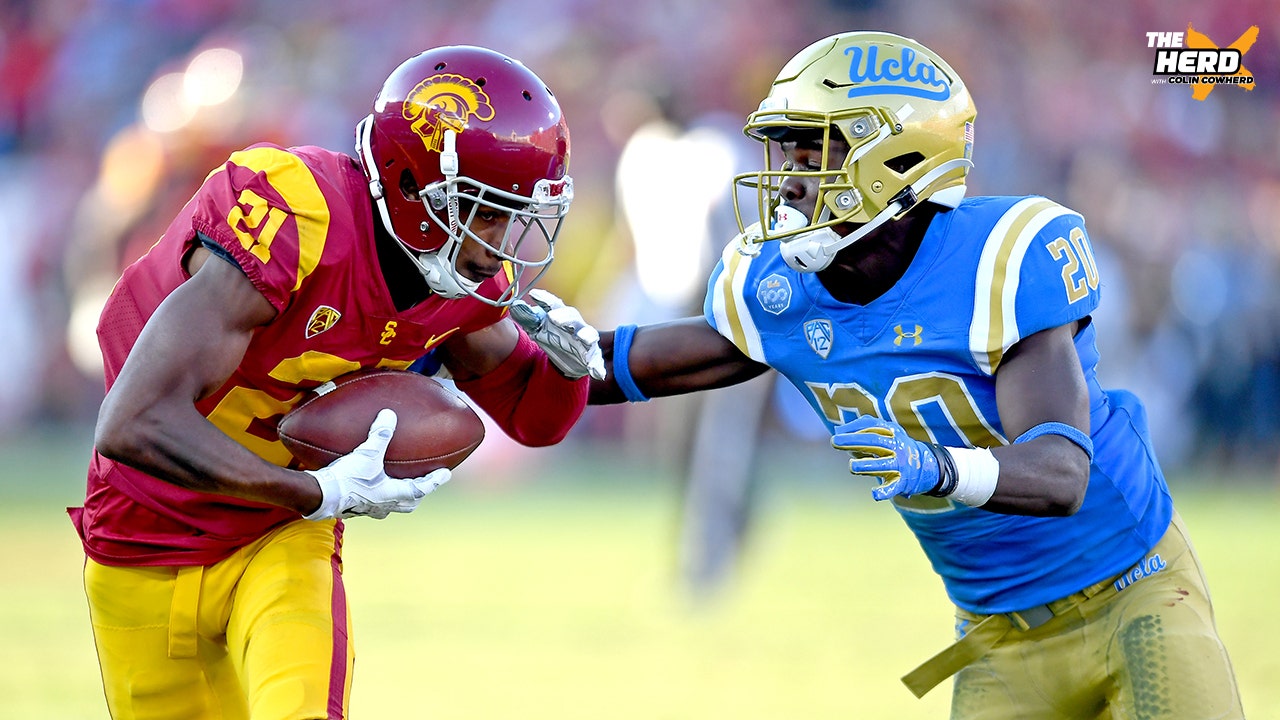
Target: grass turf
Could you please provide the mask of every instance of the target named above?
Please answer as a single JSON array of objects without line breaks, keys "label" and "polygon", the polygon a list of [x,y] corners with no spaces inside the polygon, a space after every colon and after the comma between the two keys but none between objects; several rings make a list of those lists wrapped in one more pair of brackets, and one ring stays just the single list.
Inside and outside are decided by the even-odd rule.
[{"label": "grass turf", "polygon": [[[947,644],[951,634],[949,608],[939,582],[896,515],[850,484],[796,481],[781,470],[770,472],[750,544],[732,582],[717,596],[696,598],[686,592],[675,569],[678,500],[673,481],[638,469],[560,453],[556,470],[516,487],[490,487],[464,474],[412,516],[347,523],[346,570],[357,643],[353,717],[574,719],[945,718],[946,685],[916,701],[897,677]],[[8,509],[0,533],[0,691],[7,719],[106,718],[80,582],[81,550],[61,507],[78,503],[84,459],[54,440],[37,440],[0,450],[0,487]],[[1180,478],[1173,489],[1206,567],[1224,640],[1233,657],[1247,713],[1254,718],[1280,717],[1279,663],[1271,643],[1280,636],[1273,600],[1280,592],[1280,564],[1272,558],[1280,533],[1274,518],[1280,496],[1267,484],[1231,487],[1208,479]],[[598,483],[587,477],[605,466],[611,477]]]}]

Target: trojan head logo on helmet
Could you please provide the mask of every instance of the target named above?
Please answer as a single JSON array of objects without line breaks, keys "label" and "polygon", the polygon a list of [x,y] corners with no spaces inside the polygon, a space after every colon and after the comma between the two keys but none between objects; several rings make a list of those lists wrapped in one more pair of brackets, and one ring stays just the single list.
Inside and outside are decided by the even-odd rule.
[{"label": "trojan head logo on helmet", "polygon": [[[551,262],[561,222],[573,198],[572,180],[568,174],[569,133],[557,101],[542,81],[521,63],[491,50],[466,45],[433,49],[405,61],[389,76],[375,100],[373,112],[356,127],[356,150],[383,226],[417,264],[433,293],[452,298],[470,295],[492,305],[508,306],[534,284]],[[476,241],[504,262],[511,285],[495,299],[479,293],[481,283],[460,274],[455,263],[464,241]],[[505,215],[506,230],[499,243],[487,242],[471,227],[477,216]]]},{"label": "trojan head logo on helmet", "polygon": [[480,121],[488,121],[494,119],[494,110],[486,93],[473,80],[454,74],[438,74],[424,80],[409,93],[402,107],[402,112],[405,119],[410,121],[412,130],[422,138],[428,150],[439,152],[443,150],[445,130],[451,130],[457,134],[465,129],[469,117],[473,116]]},{"label": "trojan head logo on helmet", "polygon": [[[853,32],[830,36],[804,49],[784,66],[758,110],[750,115],[743,132],[765,144],[765,171],[737,175],[734,182],[757,192],[757,208],[734,203],[746,242],[781,240],[783,257],[796,271],[815,272],[826,268],[837,253],[887,221],[901,217],[923,199],[954,208],[963,198],[970,161],[975,110],[967,89],[955,71],[935,53],[911,39],[887,33]],[[780,141],[797,132],[822,137],[822,169],[774,168],[771,141]],[[813,214],[807,218],[784,204],[779,188],[789,177],[818,182],[817,201]],[[851,148],[843,159],[829,157],[832,137],[841,139]],[[833,228],[846,222],[860,226],[842,237]]]}]

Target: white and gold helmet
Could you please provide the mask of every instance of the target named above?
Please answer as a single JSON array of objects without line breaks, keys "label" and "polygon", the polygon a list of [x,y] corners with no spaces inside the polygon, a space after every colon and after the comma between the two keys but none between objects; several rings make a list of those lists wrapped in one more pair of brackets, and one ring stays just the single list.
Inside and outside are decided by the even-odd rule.
[{"label": "white and gold helmet", "polygon": [[[735,185],[752,189],[757,196],[756,208],[740,202],[735,192],[735,209],[745,242],[781,240],[784,260],[797,271],[816,272],[827,267],[837,253],[890,219],[898,219],[923,199],[954,208],[965,195],[965,177],[970,169],[975,107],[963,81],[941,57],[912,39],[882,32],[849,32],[831,36],[806,47],[783,67],[758,110],[750,115],[743,132],[765,144],[765,170],[735,176]],[[775,170],[773,142],[795,130],[823,134],[823,168],[831,168],[827,155],[831,135],[836,132],[851,148],[847,156],[831,170],[792,169],[785,163]],[[811,218],[785,205],[778,189],[788,177],[819,180],[818,199]],[[861,224],[855,231],[842,237],[831,228],[842,223]]]}]

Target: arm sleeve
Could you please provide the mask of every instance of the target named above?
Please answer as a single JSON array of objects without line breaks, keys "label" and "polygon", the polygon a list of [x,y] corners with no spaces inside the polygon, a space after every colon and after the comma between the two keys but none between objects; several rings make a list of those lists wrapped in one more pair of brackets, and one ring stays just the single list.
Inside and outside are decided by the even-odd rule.
[{"label": "arm sleeve", "polygon": [[459,390],[467,394],[511,437],[522,444],[533,447],[553,445],[561,441],[584,411],[588,395],[589,378],[568,379],[552,366],[546,355],[521,329],[519,339],[511,355],[492,371],[477,378],[456,383]]}]

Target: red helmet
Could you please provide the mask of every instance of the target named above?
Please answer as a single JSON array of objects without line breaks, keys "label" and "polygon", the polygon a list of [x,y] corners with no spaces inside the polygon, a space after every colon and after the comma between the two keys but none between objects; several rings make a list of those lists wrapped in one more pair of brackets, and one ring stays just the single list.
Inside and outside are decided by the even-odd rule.
[{"label": "red helmet", "polygon": [[[375,100],[373,112],[357,125],[356,150],[384,227],[418,264],[433,291],[447,297],[475,296],[491,304],[508,305],[532,285],[551,262],[555,238],[574,194],[568,173],[569,132],[557,100],[543,82],[520,62],[488,49],[469,46],[448,46],[426,51],[404,62],[390,74]],[[453,263],[465,238],[475,239],[510,265],[512,285],[497,301],[476,294],[479,283],[459,274]],[[484,241],[468,227],[480,211],[498,211],[510,215],[505,237],[497,246]],[[529,268],[535,273],[531,279],[523,277]]]}]

